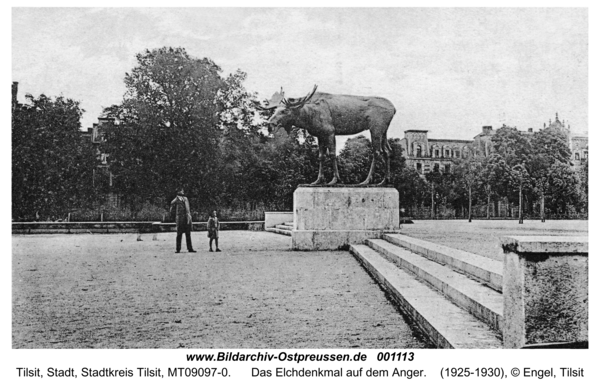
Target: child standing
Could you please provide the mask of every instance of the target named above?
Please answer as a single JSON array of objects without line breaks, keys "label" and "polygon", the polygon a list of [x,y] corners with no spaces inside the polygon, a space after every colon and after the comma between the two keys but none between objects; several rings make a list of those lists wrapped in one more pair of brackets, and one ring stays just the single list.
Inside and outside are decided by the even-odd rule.
[{"label": "child standing", "polygon": [[212,245],[214,239],[215,242],[216,252],[221,252],[218,245],[219,231],[220,226],[219,224],[216,209],[209,218],[208,223],[209,252],[213,252]]}]

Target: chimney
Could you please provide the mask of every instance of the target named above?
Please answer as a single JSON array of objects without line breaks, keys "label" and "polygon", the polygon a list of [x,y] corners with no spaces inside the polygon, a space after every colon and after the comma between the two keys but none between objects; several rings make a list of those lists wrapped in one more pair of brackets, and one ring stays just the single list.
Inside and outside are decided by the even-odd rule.
[{"label": "chimney", "polygon": [[13,110],[17,107],[18,103],[17,99],[18,87],[18,82],[13,82],[12,85],[12,108]]},{"label": "chimney", "polygon": [[492,130],[492,126],[483,126],[482,128],[484,136],[485,135],[491,135]]},{"label": "chimney", "polygon": [[533,128],[528,128],[528,132],[531,133],[533,133]]}]

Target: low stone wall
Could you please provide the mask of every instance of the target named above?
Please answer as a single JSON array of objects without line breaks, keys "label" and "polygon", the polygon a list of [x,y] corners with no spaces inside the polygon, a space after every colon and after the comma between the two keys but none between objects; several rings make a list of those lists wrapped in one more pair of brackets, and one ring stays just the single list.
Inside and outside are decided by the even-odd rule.
[{"label": "low stone wall", "polygon": [[[141,233],[164,232],[173,232],[177,229],[175,223],[149,222],[12,222],[12,234],[48,234],[61,233],[65,234],[88,233]],[[221,230],[245,230],[260,231],[264,230],[264,221],[233,221],[231,222],[220,222]],[[207,231],[207,222],[193,222],[193,231]]]},{"label": "low stone wall", "polygon": [[504,308],[503,340],[505,348],[518,348],[564,346],[576,348],[587,346],[589,325],[588,294],[588,237],[562,236],[523,236],[523,237],[502,237],[502,245],[504,252],[503,284]]},{"label": "low stone wall", "polygon": [[293,212],[264,212],[265,219],[264,224],[265,229],[274,227],[281,224],[288,222],[293,222]]},{"label": "low stone wall", "polygon": [[74,233],[127,233],[152,232],[152,222],[12,222],[12,234],[29,234]]},{"label": "low stone wall", "polygon": [[[225,231],[230,230],[239,230],[262,231],[266,228],[264,227],[265,221],[231,221],[229,222],[220,222],[220,229]],[[152,232],[176,232],[176,223],[168,223],[156,222],[152,224]],[[193,222],[193,231],[207,231],[207,222]]]}]

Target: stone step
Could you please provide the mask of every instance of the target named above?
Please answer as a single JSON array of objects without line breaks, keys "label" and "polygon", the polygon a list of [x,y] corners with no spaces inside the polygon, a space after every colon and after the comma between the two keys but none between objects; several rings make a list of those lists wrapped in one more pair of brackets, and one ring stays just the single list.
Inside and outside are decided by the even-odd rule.
[{"label": "stone step", "polygon": [[292,222],[285,222],[284,225],[293,227],[294,223]]},{"label": "stone step", "polygon": [[452,269],[451,267],[445,266],[381,239],[368,239],[367,245],[401,268],[412,274],[418,279],[428,284],[438,291],[455,304],[469,312],[499,332],[502,332],[502,323],[503,297],[501,293]]},{"label": "stone step", "polygon": [[266,228],[265,231],[270,232],[276,233],[288,236],[291,236],[292,234],[293,233],[289,230],[287,230],[276,228]]},{"label": "stone step", "polygon": [[429,286],[419,281],[410,274],[399,268],[376,251],[365,245],[351,245],[350,250],[387,293],[412,319],[418,325],[437,347],[465,349],[470,348],[502,348],[502,340],[499,334],[486,324],[453,303]]},{"label": "stone step", "polygon": [[274,227],[278,229],[291,231],[293,230],[293,226],[288,226],[290,225],[281,224],[283,225],[277,225]]},{"label": "stone step", "polygon": [[434,261],[452,268],[454,270],[476,279],[498,291],[502,292],[502,283],[503,263],[489,258],[426,241],[399,234],[386,234],[383,239],[391,243],[405,248]]}]

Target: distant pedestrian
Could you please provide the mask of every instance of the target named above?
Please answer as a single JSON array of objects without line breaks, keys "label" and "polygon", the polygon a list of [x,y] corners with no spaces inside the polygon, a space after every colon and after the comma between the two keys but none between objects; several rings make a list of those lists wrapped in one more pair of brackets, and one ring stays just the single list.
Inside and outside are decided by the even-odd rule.
[{"label": "distant pedestrian", "polygon": [[208,224],[209,252],[213,252],[212,245],[213,239],[215,242],[216,252],[221,252],[218,245],[219,234],[219,230],[220,226],[217,216],[217,212],[213,211],[211,216],[209,217]]},{"label": "distant pedestrian", "polygon": [[176,239],[176,253],[179,253],[181,249],[181,244],[182,234],[186,234],[186,243],[188,252],[194,253],[197,252],[193,249],[191,240],[192,220],[188,198],[184,196],[184,189],[178,189],[176,198],[171,203],[170,213],[171,212],[175,211],[176,225],[177,234]]}]

